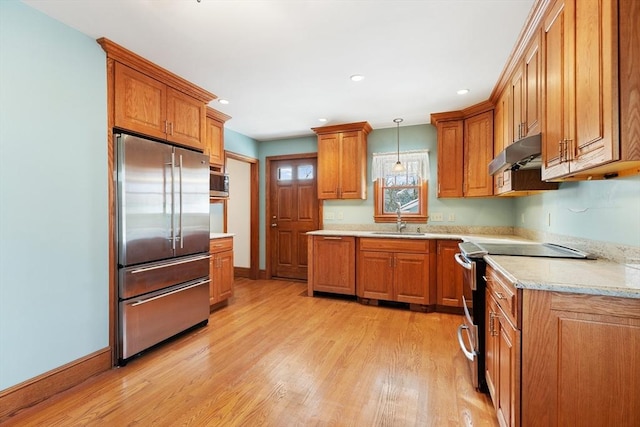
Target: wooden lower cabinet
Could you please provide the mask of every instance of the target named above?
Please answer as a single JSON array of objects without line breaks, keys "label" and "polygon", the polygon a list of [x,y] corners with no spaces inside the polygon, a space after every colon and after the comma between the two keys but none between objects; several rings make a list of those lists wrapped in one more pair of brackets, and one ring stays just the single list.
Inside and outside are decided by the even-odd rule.
[{"label": "wooden lower cabinet", "polygon": [[486,357],[485,362],[485,378],[496,412],[498,421],[501,426],[520,426],[520,374],[521,332],[518,327],[520,319],[519,310],[519,294],[511,283],[497,271],[488,265],[486,273],[487,289],[486,295],[485,344]]},{"label": "wooden lower cabinet", "polygon": [[487,328],[485,349],[486,353],[485,368],[485,375],[490,394],[493,401],[500,426],[515,426],[520,425],[518,411],[519,413],[520,360],[520,332],[512,325],[494,297],[487,292],[487,317],[486,322]]},{"label": "wooden lower cabinet", "polygon": [[233,296],[234,269],[233,252],[233,237],[224,237],[210,240],[210,300],[210,306],[227,300]]},{"label": "wooden lower cabinet", "polygon": [[640,299],[525,289],[516,289],[499,271],[487,266],[485,375],[500,426],[637,426],[640,419],[640,400],[637,395],[640,388]]},{"label": "wooden lower cabinet", "polygon": [[459,240],[437,240],[437,300],[436,304],[439,306],[459,308],[463,308],[462,294],[463,272],[456,262],[454,256],[459,250],[458,244],[462,241]]},{"label": "wooden lower cabinet", "polygon": [[312,297],[314,291],[351,295],[355,295],[355,237],[345,236],[308,236],[308,295]]},{"label": "wooden lower cabinet", "polygon": [[358,246],[357,259],[357,277],[356,282],[357,296],[361,298],[401,302],[413,304],[425,305],[434,304],[432,288],[434,269],[430,267],[435,256],[435,240],[360,238]]},{"label": "wooden lower cabinet", "polygon": [[523,292],[522,314],[523,318],[522,351],[522,425],[567,426],[637,426],[640,418],[640,299],[529,290]]}]

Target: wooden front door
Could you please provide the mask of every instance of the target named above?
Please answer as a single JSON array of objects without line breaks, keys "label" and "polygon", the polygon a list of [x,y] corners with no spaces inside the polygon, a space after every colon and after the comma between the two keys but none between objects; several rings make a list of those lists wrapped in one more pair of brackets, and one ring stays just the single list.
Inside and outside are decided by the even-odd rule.
[{"label": "wooden front door", "polygon": [[316,158],[305,158],[303,159],[283,159],[270,162],[270,174],[269,203],[270,209],[267,220],[268,227],[270,228],[271,268],[272,277],[307,280],[307,239],[306,232],[319,229],[316,169]]}]

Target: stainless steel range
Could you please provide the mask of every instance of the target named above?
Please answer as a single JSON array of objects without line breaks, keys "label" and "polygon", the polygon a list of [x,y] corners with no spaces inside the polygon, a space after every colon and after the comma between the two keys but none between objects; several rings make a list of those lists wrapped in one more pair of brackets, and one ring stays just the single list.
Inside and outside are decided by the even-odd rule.
[{"label": "stainless steel range", "polygon": [[485,255],[496,255],[538,257],[587,259],[596,259],[592,255],[570,248],[558,245],[545,243],[484,243],[464,242],[459,244],[460,253],[455,254],[456,261],[463,269],[463,286],[464,320],[458,329],[457,336],[460,347],[470,364],[473,384],[478,391],[487,392],[487,385],[485,379],[485,329],[486,283],[485,278],[486,268]]}]

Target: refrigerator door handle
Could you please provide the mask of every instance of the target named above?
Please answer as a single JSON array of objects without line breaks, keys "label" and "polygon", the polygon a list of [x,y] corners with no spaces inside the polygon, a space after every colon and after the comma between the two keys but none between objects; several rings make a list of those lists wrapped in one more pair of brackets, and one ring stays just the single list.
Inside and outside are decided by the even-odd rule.
[{"label": "refrigerator door handle", "polygon": [[171,232],[172,248],[175,253],[176,247],[175,242],[176,238],[175,221],[175,164],[175,154],[172,150],[171,157]]},{"label": "refrigerator door handle", "polygon": [[178,239],[180,240],[180,248],[183,250],[184,246],[183,239],[184,241],[183,228],[183,169],[183,158],[182,153],[179,157],[179,235]]}]

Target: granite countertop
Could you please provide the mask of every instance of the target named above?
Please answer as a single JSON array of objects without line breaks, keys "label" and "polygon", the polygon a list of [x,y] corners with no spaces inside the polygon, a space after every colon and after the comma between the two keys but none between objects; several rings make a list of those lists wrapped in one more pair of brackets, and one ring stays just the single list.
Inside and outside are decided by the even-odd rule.
[{"label": "granite countertop", "polygon": [[604,260],[561,259],[538,257],[504,256],[495,256],[489,255],[484,257],[487,263],[503,274],[517,288],[612,296],[640,299],[640,264],[622,264]]},{"label": "granite countertop", "polygon": [[316,230],[307,233],[308,235],[329,236],[375,237],[376,238],[392,238],[415,239],[429,239],[452,240],[458,240],[490,243],[511,242],[522,242],[535,243],[522,237],[513,235],[498,235],[476,234],[440,233],[425,233],[405,232],[399,233],[395,232],[377,231],[347,230]]},{"label": "granite countertop", "polygon": [[[640,263],[626,264],[602,259],[592,260],[515,256],[502,256],[488,255],[483,258],[492,266],[502,273],[517,288],[612,296],[640,299]],[[325,236],[344,236],[419,239],[445,239],[492,243],[518,242],[523,243],[539,243],[519,236],[507,235],[441,233],[412,233],[404,234],[350,230],[316,230],[306,234]]]},{"label": "granite countertop", "polygon": [[232,237],[236,234],[232,233],[212,233],[214,232],[210,233],[210,240],[212,239],[216,239],[228,237]]}]

